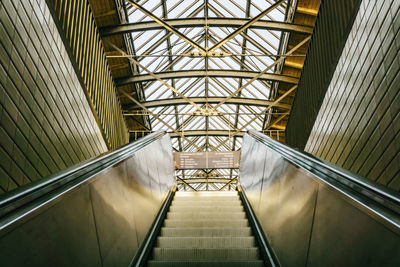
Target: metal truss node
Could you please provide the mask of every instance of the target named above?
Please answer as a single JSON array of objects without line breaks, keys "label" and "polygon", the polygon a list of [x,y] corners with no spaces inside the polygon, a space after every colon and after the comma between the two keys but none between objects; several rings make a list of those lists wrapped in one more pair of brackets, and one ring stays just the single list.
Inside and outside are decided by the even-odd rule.
[{"label": "metal truss node", "polygon": [[[100,27],[100,33],[107,48],[107,56],[120,97],[125,118],[129,127],[131,139],[139,138],[151,132],[163,129],[171,134],[174,152],[214,151],[229,151],[240,150],[243,135],[249,128],[262,132],[284,142],[286,124],[311,35],[316,14],[315,7],[307,6],[303,0],[250,0],[242,1],[220,0],[202,0],[152,1],[116,0],[120,5],[125,16],[120,23]],[[237,184],[238,169],[205,169],[201,170],[180,170],[176,172],[179,190],[233,190]],[[116,36],[124,36],[129,48],[116,41]]]}]

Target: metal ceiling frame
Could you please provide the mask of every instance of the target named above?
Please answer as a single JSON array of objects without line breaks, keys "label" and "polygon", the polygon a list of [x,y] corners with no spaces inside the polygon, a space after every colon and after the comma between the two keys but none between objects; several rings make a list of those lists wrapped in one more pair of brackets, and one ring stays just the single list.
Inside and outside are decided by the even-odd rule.
[{"label": "metal ceiling frame", "polygon": [[[160,30],[165,28],[156,22],[147,21],[143,22],[117,25],[104,27],[99,29],[100,34],[104,37],[117,34],[139,32],[147,30]],[[251,24],[250,28],[255,29],[266,29],[274,31],[293,32],[308,34],[312,33],[313,28],[309,26],[295,24],[284,22],[270,21],[264,20],[260,20]],[[169,19],[163,20],[175,29],[184,28],[189,28],[204,27],[205,20],[201,18],[186,18],[182,19]],[[208,18],[208,27],[212,28],[225,27],[231,27],[233,28],[238,27],[249,21],[249,19],[237,18],[233,19],[231,18]]]},{"label": "metal ceiling frame", "polygon": [[284,75],[269,73],[262,73],[260,76],[260,72],[241,71],[225,70],[185,70],[183,71],[175,71],[143,74],[125,78],[120,78],[115,80],[116,86],[121,86],[133,83],[152,81],[162,79],[190,78],[195,77],[222,77],[239,78],[252,79],[256,77],[260,80],[264,80],[282,82],[293,84],[298,84],[298,78]]},{"label": "metal ceiling frame", "polygon": [[[283,130],[279,128],[279,122],[285,118],[290,110],[291,105],[285,102],[287,97],[293,94],[297,86],[298,78],[275,72],[274,68],[288,57],[305,56],[295,52],[309,41],[312,27],[283,22],[288,0],[267,0],[255,2],[248,0],[243,4],[232,1],[206,0],[200,1],[177,0],[173,5],[164,0],[158,2],[125,0],[125,8],[132,20],[129,24],[112,26],[99,29],[103,37],[118,34],[132,34],[132,39],[135,44],[135,54],[131,55],[110,43],[115,52],[109,53],[108,57],[125,57],[141,71],[136,75],[115,80],[121,96],[125,98],[124,113],[126,117],[149,116],[152,129],[166,128],[170,133],[175,151],[205,151],[236,150],[240,148],[241,138],[246,130],[251,128],[275,135],[279,138],[283,136]],[[237,170],[217,170],[178,171],[177,175],[178,187],[185,190],[228,190],[234,188],[237,181]],[[302,40],[282,56],[277,52],[282,32],[296,33],[305,36]],[[141,84],[146,95],[146,101],[138,101],[131,93],[124,90],[122,86],[133,83]],[[276,100],[271,98],[272,82],[291,84],[290,89],[282,93]],[[273,113],[279,116],[263,127],[266,115]],[[238,17],[232,10],[234,6],[245,15]],[[131,133],[140,132],[139,128]],[[149,131],[144,128],[142,132]],[[201,174],[203,178],[197,178]]]},{"label": "metal ceiling frame", "polygon": [[[180,98],[171,98],[167,99],[162,99],[146,101],[141,103],[144,107],[151,108],[163,106],[187,105],[188,103],[186,99]],[[229,104],[237,104],[255,106],[261,106],[265,107],[271,105],[273,102],[266,100],[250,98],[233,97],[224,103]],[[220,103],[225,98],[219,97],[187,97],[192,101],[198,104],[205,104],[203,103],[215,104]],[[279,103],[275,105],[282,109],[290,109],[291,107],[289,104]],[[124,106],[124,110],[136,110],[141,107],[136,105]]]}]

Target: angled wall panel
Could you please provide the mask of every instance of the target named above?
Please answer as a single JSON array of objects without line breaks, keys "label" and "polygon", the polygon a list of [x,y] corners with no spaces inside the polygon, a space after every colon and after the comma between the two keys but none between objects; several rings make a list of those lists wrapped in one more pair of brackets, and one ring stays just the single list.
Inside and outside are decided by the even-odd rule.
[{"label": "angled wall panel", "polygon": [[383,1],[363,0],[361,6],[334,73],[306,146],[305,150],[315,155],[396,190],[400,190],[400,30],[400,2],[387,0]]},{"label": "angled wall panel", "polygon": [[58,171],[81,161],[95,156],[107,151],[107,147],[86,97],[84,90],[80,84],[48,8],[44,0],[32,0],[28,1],[16,0],[5,0],[0,2],[0,159],[0,192],[8,191]]}]

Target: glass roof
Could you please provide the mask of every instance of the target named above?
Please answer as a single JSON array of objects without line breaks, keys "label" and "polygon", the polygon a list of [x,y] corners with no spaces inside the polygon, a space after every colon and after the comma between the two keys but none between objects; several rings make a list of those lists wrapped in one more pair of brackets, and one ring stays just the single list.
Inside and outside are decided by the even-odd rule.
[{"label": "glass roof", "polygon": [[[149,105],[144,111],[149,117],[152,131],[165,130],[171,133],[174,151],[225,151],[240,150],[243,134],[247,129],[264,130],[274,110],[262,103],[269,103],[274,83],[279,82],[279,71],[276,64],[283,32],[260,26],[255,22],[285,22],[287,1],[261,0],[234,1],[230,0],[144,0],[140,1],[127,1],[126,6],[129,22],[143,25],[143,29],[131,32],[139,80],[142,85],[145,101],[159,104]],[[237,177],[238,170],[187,170],[177,172],[177,177],[182,179],[211,177],[231,179]],[[189,185],[198,189],[219,189],[227,183],[208,184],[199,182]],[[167,101],[177,99],[182,101]],[[265,100],[257,102],[252,100]]]}]

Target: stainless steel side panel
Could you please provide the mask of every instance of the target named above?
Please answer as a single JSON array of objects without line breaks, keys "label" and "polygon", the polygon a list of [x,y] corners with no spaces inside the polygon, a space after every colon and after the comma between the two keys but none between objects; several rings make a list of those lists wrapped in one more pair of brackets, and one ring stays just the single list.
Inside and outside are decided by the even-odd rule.
[{"label": "stainless steel side panel", "polygon": [[268,239],[282,266],[400,266],[400,256],[398,252],[400,247],[400,239],[399,235],[391,231],[369,214],[357,203],[318,179],[308,172],[293,165],[276,152],[249,136],[245,135],[242,148],[242,161],[240,165],[240,182],[259,220]]},{"label": "stainless steel side panel", "polygon": [[74,192],[56,204],[6,235],[0,240],[0,252],[1,264],[4,266],[101,266],[101,260],[97,240],[94,220],[88,187],[86,186]]},{"label": "stainless steel side panel", "polygon": [[320,262],[324,262],[328,266],[400,266],[400,237],[391,231],[383,225],[370,217],[355,206],[351,204],[347,198],[343,198],[336,192],[326,186],[321,186],[318,195],[318,201],[316,207],[315,216],[308,260],[308,266],[321,266]]},{"label": "stainless steel side panel", "polygon": [[45,207],[38,211],[35,217],[28,220],[0,238],[0,252],[1,264],[7,266],[126,266],[130,263],[151,225],[170,187],[174,185],[172,154],[172,147],[168,135],[154,142],[135,153],[132,157],[98,175],[88,183],[83,185],[71,193],[62,197],[56,204]]}]

